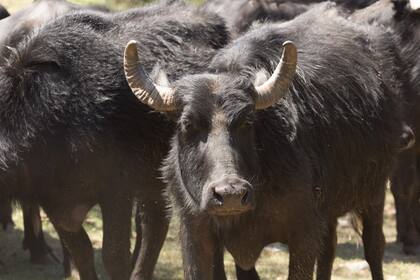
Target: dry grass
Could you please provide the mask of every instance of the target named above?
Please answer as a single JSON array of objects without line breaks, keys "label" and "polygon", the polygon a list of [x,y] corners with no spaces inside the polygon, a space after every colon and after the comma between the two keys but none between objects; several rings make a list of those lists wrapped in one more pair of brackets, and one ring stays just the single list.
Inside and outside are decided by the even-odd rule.
[{"label": "dry grass", "polygon": [[[0,280],[22,280],[26,279],[39,280],[62,279],[62,269],[60,265],[55,263],[50,263],[46,265],[33,265],[29,263],[27,252],[22,251],[21,247],[22,235],[22,217],[20,211],[16,211],[14,218],[16,222],[16,228],[5,233],[0,231],[0,253],[1,257],[0,274]],[[392,198],[388,195],[385,213],[385,231],[387,242],[384,264],[386,279],[391,280],[420,280],[420,257],[405,256],[401,254],[400,244],[395,244],[395,213]],[[363,258],[363,250],[360,239],[343,218],[339,226],[339,242],[337,256],[334,266],[333,280],[356,279],[370,279],[370,273],[366,263]],[[180,250],[177,239],[176,221],[172,225],[159,259],[154,279],[161,280],[174,280],[182,279],[182,272]],[[287,270],[288,258],[287,247],[283,246],[275,246],[277,247],[264,250],[257,266],[262,279],[278,280],[287,278]],[[94,245],[98,270],[101,279],[106,279],[101,261],[101,242],[102,238],[100,213],[96,207],[90,214],[85,224]],[[45,216],[43,222],[49,244],[53,246],[56,255],[62,256],[56,234]],[[229,279],[234,279],[234,270],[232,258],[227,254],[225,263]]]}]

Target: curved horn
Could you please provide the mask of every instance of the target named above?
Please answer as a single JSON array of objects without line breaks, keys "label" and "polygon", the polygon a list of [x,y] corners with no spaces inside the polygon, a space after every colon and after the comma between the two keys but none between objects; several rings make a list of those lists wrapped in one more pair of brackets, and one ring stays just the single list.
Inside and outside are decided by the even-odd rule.
[{"label": "curved horn", "polygon": [[271,106],[275,103],[281,98],[285,95],[293,79],[295,73],[297,61],[297,51],[296,47],[293,42],[289,41],[283,42],[283,51],[281,59],[279,63],[271,77],[263,84],[256,87],[257,94],[256,103],[256,109],[259,110],[264,109]]},{"label": "curved horn", "polygon": [[143,103],[158,111],[171,111],[175,110],[174,92],[172,88],[163,86],[156,85],[143,68],[139,60],[136,41],[132,40],[126,46],[124,54],[124,69],[126,78],[129,85],[136,97]]}]

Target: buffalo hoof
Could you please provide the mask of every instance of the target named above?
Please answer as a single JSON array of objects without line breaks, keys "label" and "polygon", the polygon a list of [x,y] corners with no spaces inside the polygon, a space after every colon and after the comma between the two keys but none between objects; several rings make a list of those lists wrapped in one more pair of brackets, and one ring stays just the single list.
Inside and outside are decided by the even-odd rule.
[{"label": "buffalo hoof", "polygon": [[420,255],[420,244],[416,244],[418,245],[403,245],[403,250],[404,254],[409,255]]},{"label": "buffalo hoof", "polygon": [[14,228],[15,226],[14,222],[11,220],[7,221],[1,222],[1,225],[4,231],[7,231]]},{"label": "buffalo hoof", "polygon": [[44,246],[40,248],[32,249],[31,249],[24,245],[24,250],[29,249],[30,253],[30,259],[31,263],[41,265],[47,265],[57,263],[62,263],[59,259],[48,245],[44,244]]}]

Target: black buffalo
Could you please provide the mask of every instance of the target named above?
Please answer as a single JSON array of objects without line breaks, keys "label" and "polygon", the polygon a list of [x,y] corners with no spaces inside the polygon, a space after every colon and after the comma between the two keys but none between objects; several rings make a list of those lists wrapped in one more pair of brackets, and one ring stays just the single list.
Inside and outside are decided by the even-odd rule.
[{"label": "black buffalo", "polygon": [[[394,46],[380,30],[356,25],[346,20],[329,4],[324,4],[284,24],[264,25],[244,35],[216,54],[206,73],[184,77],[170,87],[151,83],[137,60],[134,43],[126,47],[126,74],[132,89],[141,101],[159,111],[166,111],[176,122],[177,129],[171,143],[171,151],[164,164],[163,174],[169,185],[168,191],[180,220],[185,279],[213,279],[212,264],[214,255],[222,243],[233,256],[237,264],[244,270],[252,269],[263,247],[272,242],[283,242],[289,245],[289,279],[311,279],[316,260],[318,279],[330,279],[336,244],[336,226],[338,217],[350,211],[359,215],[363,225],[362,235],[366,259],[370,266],[373,279],[383,279],[382,262],[385,241],[382,229],[385,188],[398,152],[402,121],[399,111],[399,83],[394,83],[399,64]],[[259,279],[255,272],[250,279]],[[266,71],[273,73],[267,80]]]},{"label": "black buffalo", "polygon": [[[36,29],[51,20],[57,17],[77,10],[88,9],[95,11],[107,11],[103,8],[99,7],[85,7],[73,4],[63,0],[40,0],[34,2],[25,8],[15,13],[6,19],[0,22],[0,54],[2,51],[2,56],[7,55],[8,48],[15,47]],[[53,259],[57,260],[51,249],[45,241],[42,229],[42,223],[40,217],[40,210],[38,204],[29,200],[20,201],[23,210],[24,232],[23,248],[29,250],[31,262],[38,263],[44,263],[51,255]],[[9,197],[1,197],[0,220],[4,228],[13,225],[12,216],[12,203]],[[69,276],[70,272],[70,262],[66,257],[64,261],[65,277]],[[23,180],[17,178],[16,182],[19,183]],[[65,256],[69,255],[64,251]]]},{"label": "black buffalo", "polygon": [[[39,208],[36,203],[28,202],[21,202],[22,204],[24,227],[24,233],[23,248],[29,250],[31,262],[37,263],[41,263],[45,261],[48,255],[50,255],[56,259],[50,248],[45,241],[45,239],[42,230],[42,225]],[[14,225],[12,218],[12,202],[10,198],[1,196],[0,201],[0,223],[4,229]],[[4,7],[0,5],[0,19],[6,18],[10,16],[9,12]],[[22,12],[19,17],[13,16],[15,22],[24,21]],[[4,36],[9,30],[0,28],[0,29]],[[39,2],[37,2],[31,6],[37,6]],[[0,23],[1,27],[6,20]],[[34,28],[36,24],[34,21]]]},{"label": "black buffalo", "polygon": [[233,35],[235,37],[247,30],[251,26],[254,21],[284,21],[289,20],[302,13],[308,10],[312,6],[305,4],[289,2],[281,3],[277,3],[274,1],[262,0],[258,1],[254,0],[237,0],[233,1],[219,0],[208,0],[203,5],[204,9],[217,13],[225,19],[228,27]]},{"label": "black buffalo", "polygon": [[[170,70],[169,81],[187,73],[196,73],[204,70],[216,49],[226,44],[228,37],[224,23],[217,15],[205,13],[180,3],[167,2],[148,8],[133,10],[110,15],[93,12],[77,12],[60,17],[42,26],[23,41],[5,52],[5,60],[0,66],[0,120],[0,134],[1,192],[20,200],[24,198],[37,202],[44,209],[72,256],[82,279],[96,279],[92,246],[82,224],[89,209],[96,204],[100,205],[103,217],[103,258],[106,270],[112,279],[128,279],[131,265],[129,248],[130,225],[133,197],[135,192],[142,215],[142,242],[138,260],[138,268],[133,275],[135,279],[151,279],[151,275],[168,227],[165,204],[162,194],[163,185],[159,179],[158,167],[168,148],[168,143],[173,128],[164,115],[153,113],[132,95],[124,75],[122,61],[122,50],[129,39],[134,38],[142,43],[141,50],[148,55],[143,60],[150,72],[157,65]],[[15,184],[16,174],[24,174],[25,183]]]},{"label": "black buffalo", "polygon": [[[206,10],[218,13],[218,14],[224,18],[233,36],[236,37],[247,30],[255,22],[263,22],[272,21],[277,22],[290,20],[312,8],[317,3],[325,1],[326,0],[237,0],[233,1],[221,0],[207,0],[203,6]],[[363,8],[377,1],[378,0],[333,0],[339,5],[350,12],[359,9]]]},{"label": "black buffalo", "polygon": [[[22,37],[31,33],[36,27],[41,25],[51,19],[63,14],[80,9],[82,9],[82,6],[76,5],[63,0],[42,0],[38,1],[35,1],[27,7],[14,13],[9,17],[0,22],[0,45],[9,44],[15,45],[13,39],[20,41]],[[15,38],[10,38],[10,34],[14,34]]]},{"label": "black buffalo", "polygon": [[[408,125],[413,128],[416,138],[419,139],[420,127],[420,35],[420,14],[415,11],[416,7],[414,1],[410,6],[408,0],[381,0],[376,3],[351,15],[353,21],[371,24],[384,27],[391,33],[390,40],[393,40],[398,47],[400,56],[404,66],[400,74],[405,80],[403,93],[405,112],[404,116]],[[408,254],[414,254],[419,252],[420,246],[420,182],[419,178],[420,172],[420,141],[416,141],[414,145],[400,155],[396,169],[391,181],[391,189],[394,195],[397,213],[397,224],[398,240],[403,242],[403,251]]]}]

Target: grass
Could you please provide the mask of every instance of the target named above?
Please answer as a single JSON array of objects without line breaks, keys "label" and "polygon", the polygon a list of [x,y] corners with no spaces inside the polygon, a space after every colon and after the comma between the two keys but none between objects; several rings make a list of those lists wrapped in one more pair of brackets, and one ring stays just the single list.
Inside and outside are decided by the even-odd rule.
[{"label": "grass", "polygon": [[[14,218],[17,227],[4,233],[0,230],[0,280],[22,280],[26,279],[39,280],[63,279],[62,267],[58,264],[53,262],[44,265],[34,265],[29,262],[28,252],[24,252],[21,248],[21,243],[23,235],[23,228],[21,211],[15,211]],[[420,256],[406,256],[401,253],[401,245],[395,242],[395,213],[392,197],[388,193],[385,211],[385,224],[384,229],[387,241],[384,263],[384,270],[387,280],[420,280]],[[351,228],[345,219],[342,219],[338,228],[339,241],[337,253],[333,271],[333,280],[356,279],[370,279],[370,273],[367,265],[363,258],[363,250],[360,238]],[[173,221],[167,238],[156,268],[154,280],[176,280],[183,279],[180,252],[177,233],[177,222]],[[257,269],[263,279],[278,280],[287,279],[288,255],[286,246],[277,245],[264,250],[257,264]],[[106,279],[101,259],[101,251],[102,229],[101,215],[98,209],[94,208],[89,215],[85,225],[95,249],[95,257],[100,278]],[[43,223],[48,243],[52,246],[56,255],[61,257],[60,245],[56,234],[47,218],[43,214]],[[225,263],[229,279],[235,279],[233,260],[227,253]]]}]

